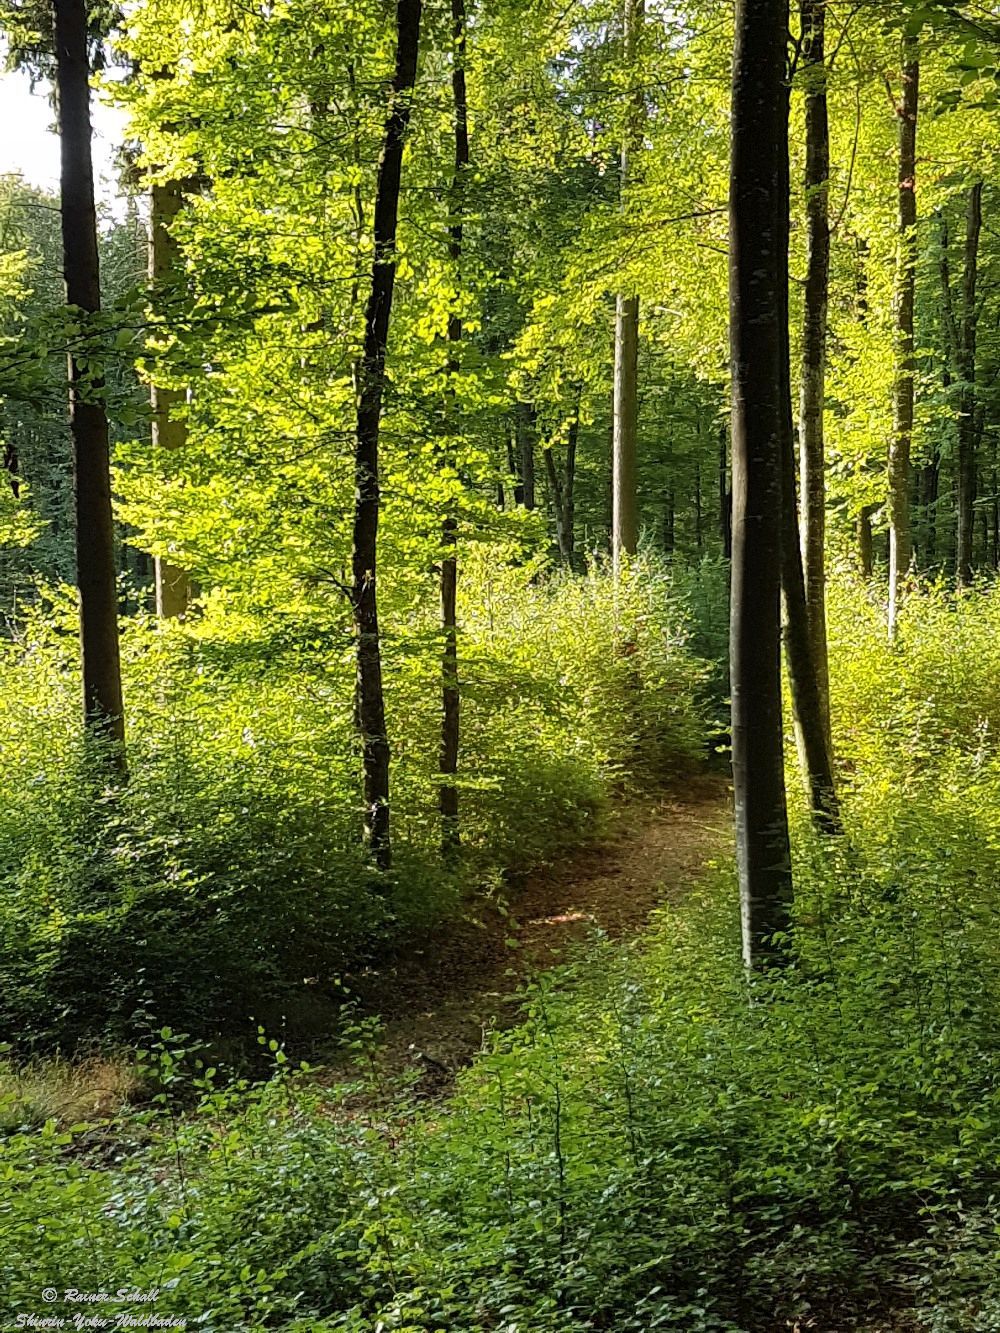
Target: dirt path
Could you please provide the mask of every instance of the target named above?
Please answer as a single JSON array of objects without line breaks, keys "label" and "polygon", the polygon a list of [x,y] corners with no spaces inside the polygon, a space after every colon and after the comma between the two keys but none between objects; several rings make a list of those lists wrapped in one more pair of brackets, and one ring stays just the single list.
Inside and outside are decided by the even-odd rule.
[{"label": "dirt path", "polygon": [[382,1057],[391,1073],[422,1065],[430,1080],[443,1079],[469,1061],[483,1043],[484,1031],[513,1022],[517,1015],[516,989],[527,977],[564,959],[568,949],[597,927],[616,939],[640,934],[656,906],[679,899],[708,861],[726,851],[731,828],[728,784],[718,777],[699,777],[679,788],[637,800],[618,810],[607,840],[515,881],[510,892],[511,916],[490,908],[478,921],[454,925],[407,956],[351,982],[365,1010],[380,1013],[383,1021]]}]

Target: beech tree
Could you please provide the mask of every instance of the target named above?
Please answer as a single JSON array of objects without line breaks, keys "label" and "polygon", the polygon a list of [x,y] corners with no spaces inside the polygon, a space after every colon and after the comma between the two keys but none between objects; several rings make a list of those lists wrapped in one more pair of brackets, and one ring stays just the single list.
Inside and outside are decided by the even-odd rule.
[{"label": "beech tree", "polygon": [[916,148],[920,71],[918,38],[907,31],[902,40],[902,91],[898,106],[898,245],[896,265],[895,318],[895,372],[893,394],[893,426],[888,469],[889,515],[889,636],[895,636],[901,586],[910,566],[912,547],[909,492],[911,447],[914,422],[914,317],[917,243]]},{"label": "beech tree", "polygon": [[380,496],[379,467],[379,435],[385,383],[386,353],[397,264],[395,252],[403,155],[418,57],[421,0],[398,0],[396,11],[396,58],[383,146],[378,169],[373,218],[374,252],[371,284],[365,312],[363,351],[359,365],[355,449],[355,505],[353,529],[351,598],[357,642],[357,720],[361,738],[364,798],[364,838],[377,869],[388,870],[392,862],[389,795],[390,751],[386,725],[376,579]]},{"label": "beech tree", "polygon": [[824,422],[826,391],[826,352],[829,294],[830,250],[829,184],[830,158],[826,55],[826,0],[800,0],[801,55],[805,85],[805,153],[806,275],[804,288],[799,425],[799,465],[801,480],[801,539],[808,632],[816,677],[822,726],[830,748],[829,685],[825,581],[826,473]]},{"label": "beech tree", "polygon": [[[635,554],[638,542],[637,460],[639,296],[633,292],[619,292],[616,297],[614,357],[612,466],[612,553],[616,570],[623,554]],[[623,0],[623,60],[626,75],[635,85],[629,96],[620,156],[620,197],[622,208],[626,205],[630,178],[641,142],[644,94],[636,68],[638,42],[644,15],[644,0]]]},{"label": "beech tree", "polygon": [[66,298],[81,322],[78,340],[69,357],[70,422],[73,445],[77,582],[80,601],[80,630],[85,720],[89,728],[112,741],[115,764],[124,769],[124,716],[120,662],[114,528],[111,498],[109,433],[100,368],[99,327],[101,297],[93,171],[90,96],[89,24],[86,0],[53,0],[56,90],[61,157],[61,210]]},{"label": "beech tree", "polygon": [[780,624],[782,496],[782,443],[787,431],[787,319],[782,287],[786,280],[785,221],[788,108],[786,84],[787,0],[738,0],[733,67],[730,200],[730,307],[732,390],[733,545],[730,643],[734,798],[744,960],[754,968],[781,957],[780,936],[788,929],[792,885],[784,771],[780,661]]}]

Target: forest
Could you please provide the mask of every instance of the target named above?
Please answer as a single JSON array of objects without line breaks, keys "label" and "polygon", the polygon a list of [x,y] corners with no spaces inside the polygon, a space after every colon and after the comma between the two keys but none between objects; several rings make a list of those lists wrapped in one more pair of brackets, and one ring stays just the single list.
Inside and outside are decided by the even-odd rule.
[{"label": "forest", "polygon": [[[58,191],[0,174],[0,1328],[270,1330],[281,1333],[1000,1333],[1000,3],[979,0],[0,0],[4,75],[47,96],[61,157]],[[101,195],[93,115],[101,103],[121,115],[114,200]]]}]

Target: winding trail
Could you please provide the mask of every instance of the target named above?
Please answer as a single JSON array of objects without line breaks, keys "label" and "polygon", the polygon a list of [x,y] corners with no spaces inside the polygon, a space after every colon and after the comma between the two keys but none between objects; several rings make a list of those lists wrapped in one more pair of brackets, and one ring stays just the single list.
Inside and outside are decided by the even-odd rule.
[{"label": "winding trail", "polygon": [[444,1083],[483,1046],[485,1032],[514,1023],[518,1014],[517,988],[530,976],[558,964],[596,928],[619,940],[640,935],[656,907],[680,900],[708,862],[726,854],[731,844],[730,787],[720,776],[699,776],[677,786],[635,799],[616,808],[609,835],[596,844],[512,881],[508,899],[509,915],[488,904],[475,919],[454,923],[405,955],[350,981],[363,1012],[378,1013],[382,1021],[380,1056],[389,1074],[420,1066],[430,1081]]}]

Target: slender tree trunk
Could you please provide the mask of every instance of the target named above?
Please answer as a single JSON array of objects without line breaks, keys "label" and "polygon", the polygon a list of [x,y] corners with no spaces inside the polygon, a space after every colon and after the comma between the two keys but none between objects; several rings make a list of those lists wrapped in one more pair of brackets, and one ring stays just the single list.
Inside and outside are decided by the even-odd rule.
[{"label": "slender tree trunk", "polygon": [[792,410],[789,327],[788,262],[791,194],[787,134],[783,137],[780,182],[783,203],[781,207],[780,292],[782,315],[780,323],[783,424],[781,446],[782,523],[781,548],[785,653],[792,692],[799,763],[806,787],[812,819],[819,831],[831,834],[841,832],[839,806],[835,790],[829,730],[829,713],[824,711],[824,699],[809,615],[796,490],[795,439]]},{"label": "slender tree trunk", "polygon": [[734,507],[731,624],[732,735],[736,833],[744,959],[748,967],[759,967],[782,957],[780,936],[789,929],[792,883],[784,772],[780,656],[782,445],[786,424],[787,378],[782,369],[784,307],[781,293],[784,232],[781,182],[787,137],[787,94],[785,79],[788,0],[737,0],[732,99],[732,146],[730,196],[730,310],[733,413],[732,438]]},{"label": "slender tree trunk", "polygon": [[675,553],[676,539],[675,498],[673,485],[667,488],[664,504],[663,537],[663,544],[665,553],[671,556]]},{"label": "slender tree trunk", "polygon": [[515,508],[524,504],[524,488],[520,468],[518,455],[515,449],[514,430],[509,427],[506,442],[506,447],[508,470]]},{"label": "slender tree trunk", "polygon": [[[619,292],[616,299],[613,411],[612,470],[612,546],[613,568],[617,576],[623,554],[635,554],[638,542],[637,462],[639,297],[633,292]],[[639,36],[644,17],[644,0],[623,0],[623,53],[625,69],[635,85],[630,98],[620,157],[620,203],[625,208],[633,159],[640,149],[645,102],[643,91],[636,67]]]},{"label": "slender tree trunk", "polygon": [[410,116],[410,95],[415,81],[422,0],[398,0],[396,11],[397,47],[390,106],[378,170],[373,220],[374,252],[371,286],[366,308],[363,350],[358,369],[359,384],[355,450],[355,502],[352,561],[352,599],[357,645],[357,718],[361,737],[364,787],[364,837],[374,864],[382,870],[391,868],[389,785],[390,750],[386,728],[376,581],[378,524],[380,504],[379,443],[387,345],[396,268],[395,250],[404,142]]},{"label": "slender tree trunk", "polygon": [[[69,395],[74,464],[77,579],[80,597],[80,627],[85,720],[88,727],[112,740],[116,765],[124,771],[124,721],[118,629],[118,607],[110,478],[110,449],[103,380],[94,370],[95,348],[84,360],[72,353],[69,359]],[[61,199],[62,233],[67,302],[82,311],[82,329],[93,337],[92,317],[100,312],[100,282],[92,158],[87,7],[83,0],[53,0],[57,98],[61,154]]]},{"label": "slender tree trunk", "polygon": [[[169,291],[177,276],[179,265],[178,247],[172,232],[172,226],[182,206],[183,196],[179,181],[151,187],[149,274],[154,296]],[[154,380],[150,389],[152,412],[152,442],[154,449],[180,449],[186,442],[186,423],[173,415],[174,409],[184,403],[184,392],[159,386]],[[188,611],[191,595],[190,579],[186,571],[162,557],[156,557],[154,563],[156,614],[164,619],[182,616]]]},{"label": "slender tree trunk", "polygon": [[[440,590],[443,639],[442,668],[442,724],[439,768],[442,779],[439,795],[439,806],[442,822],[442,850],[447,856],[460,845],[459,794],[454,780],[458,770],[460,738],[460,686],[458,665],[456,519],[450,512],[443,522]],[[454,125],[454,169],[449,230],[449,256],[456,284],[460,275],[463,248],[464,180],[470,160],[465,66],[466,24],[464,0],[451,0],[454,45],[452,79]],[[454,416],[453,383],[459,369],[458,353],[463,337],[462,317],[454,311],[448,320],[449,362],[449,402]]]},{"label": "slender tree trunk", "polygon": [[901,587],[911,561],[911,530],[909,504],[910,458],[914,416],[914,316],[917,203],[916,196],[916,147],[920,73],[918,43],[914,35],[903,36],[902,96],[898,109],[899,128],[898,161],[899,195],[899,229],[895,303],[895,348],[894,417],[888,469],[889,513],[889,636],[895,636]]},{"label": "slender tree trunk", "polygon": [[957,366],[960,382],[958,434],[958,526],[956,564],[956,575],[959,586],[966,586],[971,582],[973,573],[972,538],[976,492],[976,384],[978,255],[982,224],[982,181],[971,186],[968,196],[964,260],[962,320],[959,332]]},{"label": "slender tree trunk", "polygon": [[557,544],[562,562],[571,570],[575,565],[575,460],[578,430],[578,415],[570,425],[567,444],[564,476],[560,478],[552,447],[546,447],[543,451],[548,482],[554,509]]},{"label": "slender tree trunk", "polygon": [[536,505],[535,447],[534,434],[534,411],[529,403],[519,403],[517,407],[517,431],[519,443],[521,488],[521,502],[527,510],[534,510]]},{"label": "slender tree trunk", "polygon": [[576,460],[579,431],[579,400],[578,400],[568,434],[563,485],[563,543],[562,552],[564,560],[571,569],[576,567],[576,542],[575,521],[576,499]]},{"label": "slender tree trunk", "polygon": [[693,502],[694,506],[694,538],[695,548],[700,556],[703,545],[703,515],[701,473],[700,463],[696,460],[695,465],[694,488]]},{"label": "slender tree trunk", "polygon": [[829,751],[831,746],[825,580],[825,538],[826,510],[824,421],[830,258],[829,191],[830,152],[825,51],[825,24],[827,0],[801,0],[800,11],[805,87],[806,153],[805,177],[807,266],[804,299],[799,427],[799,461],[802,496],[801,541],[809,640],[817,681],[821,719]]}]

